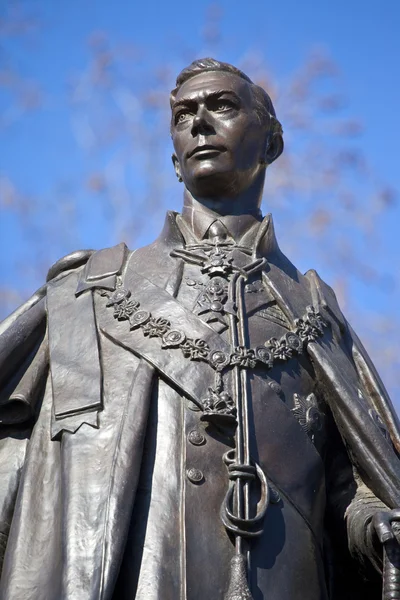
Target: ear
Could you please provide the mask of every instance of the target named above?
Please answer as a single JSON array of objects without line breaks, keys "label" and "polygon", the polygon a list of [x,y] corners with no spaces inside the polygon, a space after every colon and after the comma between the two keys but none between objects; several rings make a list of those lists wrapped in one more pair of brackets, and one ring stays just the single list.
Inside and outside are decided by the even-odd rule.
[{"label": "ear", "polygon": [[182,182],[183,180],[181,174],[180,165],[177,157],[175,153],[171,156],[174,167],[175,172],[179,182]]},{"label": "ear", "polygon": [[269,139],[265,153],[265,161],[267,165],[273,162],[282,154],[284,147],[283,137],[280,132],[275,132]]}]

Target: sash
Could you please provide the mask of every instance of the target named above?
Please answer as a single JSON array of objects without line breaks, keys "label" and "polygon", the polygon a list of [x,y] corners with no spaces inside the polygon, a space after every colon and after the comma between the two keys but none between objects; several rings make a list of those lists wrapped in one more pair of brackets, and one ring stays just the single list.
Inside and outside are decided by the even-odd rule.
[{"label": "sash", "polygon": [[[215,371],[208,362],[199,358],[185,358],[180,347],[165,347],[160,337],[152,337],[144,335],[141,328],[131,330],[129,320],[119,320],[114,317],[113,307],[107,307],[107,298],[96,296],[96,315],[99,328],[109,338],[139,356],[145,359],[164,375],[167,380],[184,392],[186,396],[200,407],[209,387],[213,387]],[[207,345],[211,352],[222,352],[229,355],[231,348],[229,344],[219,334],[181,304],[167,292],[130,268],[123,287],[131,292],[130,300],[139,304],[140,311],[147,311],[155,319],[159,318],[166,319],[174,332],[179,332],[187,340],[192,340],[194,344],[200,341]]]}]

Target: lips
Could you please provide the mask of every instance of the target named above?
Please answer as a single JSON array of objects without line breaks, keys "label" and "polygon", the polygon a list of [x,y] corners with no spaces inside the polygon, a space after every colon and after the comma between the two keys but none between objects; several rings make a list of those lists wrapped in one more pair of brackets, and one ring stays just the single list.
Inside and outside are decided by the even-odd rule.
[{"label": "lips", "polygon": [[227,149],[225,147],[217,145],[210,145],[206,144],[208,145],[201,145],[196,147],[188,153],[187,157],[189,158],[197,154],[212,152],[223,152]]}]

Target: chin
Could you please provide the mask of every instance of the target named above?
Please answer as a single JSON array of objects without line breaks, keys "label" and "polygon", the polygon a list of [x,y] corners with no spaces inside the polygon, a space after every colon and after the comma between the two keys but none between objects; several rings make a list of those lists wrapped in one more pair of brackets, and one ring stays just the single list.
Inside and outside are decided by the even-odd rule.
[{"label": "chin", "polygon": [[188,175],[188,177],[184,177],[185,184],[191,193],[201,196],[212,195],[210,196],[225,195],[235,187],[235,173],[230,169],[223,169],[219,168],[210,161],[205,161],[195,167]]},{"label": "chin", "polygon": [[214,197],[231,195],[235,190],[236,186],[235,177],[231,172],[209,171],[204,170],[199,174],[196,173],[196,177],[191,177],[189,181],[185,182],[186,187],[194,196],[205,197]]}]

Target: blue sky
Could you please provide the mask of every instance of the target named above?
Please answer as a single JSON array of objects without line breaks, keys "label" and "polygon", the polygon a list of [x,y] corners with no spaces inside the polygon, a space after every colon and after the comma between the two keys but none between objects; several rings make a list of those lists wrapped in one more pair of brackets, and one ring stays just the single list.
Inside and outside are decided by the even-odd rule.
[{"label": "blue sky", "polygon": [[[323,46],[339,65],[352,109],[365,123],[364,145],[382,177],[398,187],[399,179],[397,140],[400,129],[398,61],[400,54],[400,4],[396,1],[358,0],[329,2],[293,1],[274,2],[251,0],[246,4],[238,0],[222,0],[223,17],[221,24],[225,42],[221,58],[233,62],[251,49],[267,55],[273,71],[284,78],[303,61],[313,47]],[[43,151],[49,148],[57,137],[65,134],[62,121],[62,98],[65,93],[66,74],[78,71],[87,60],[87,36],[92,31],[108,31],[115,40],[125,39],[146,48],[146,62],[155,65],[162,63],[163,56],[172,46],[193,49],[193,56],[201,55],[200,36],[203,25],[206,4],[176,0],[170,4],[163,1],[143,2],[116,0],[112,5],[104,0],[70,0],[66,2],[47,0],[32,0],[31,4],[41,16],[43,26],[32,48],[5,43],[15,53],[22,68],[32,77],[42,82],[50,98],[46,114],[25,122],[23,129],[13,128],[2,140],[7,151],[2,160],[2,167],[16,173],[24,159],[21,153],[30,153],[38,144],[38,133],[44,134]],[[41,164],[40,155],[31,164],[33,172]],[[25,177],[29,177],[29,164],[24,164]]]},{"label": "blue sky", "polygon": [[[115,0],[111,3],[105,0],[31,0],[27,3],[38,15],[42,25],[30,43],[22,43],[12,38],[5,39],[1,47],[25,76],[39,82],[45,93],[44,109],[22,116],[0,132],[0,172],[16,182],[28,194],[42,195],[50,200],[55,181],[64,180],[82,169],[83,154],[78,152],[69,117],[66,90],[69,78],[82,70],[88,61],[88,36],[94,31],[105,31],[113,43],[131,42],[143,50],[143,67],[157,67],[173,56],[177,71],[191,59],[204,55],[202,32],[209,3],[152,1]],[[397,145],[400,131],[400,85],[398,76],[400,51],[400,3],[394,0],[303,1],[285,0],[281,2],[222,0],[219,4],[222,10],[221,28],[223,40],[217,58],[235,63],[248,52],[266,57],[272,73],[281,81],[285,81],[304,61],[313,49],[321,48],[334,59],[340,70],[339,82],[349,101],[349,111],[362,121],[364,128],[363,136],[358,140],[378,179],[400,191],[400,171]],[[355,283],[354,290],[360,305],[390,312],[396,311],[400,298],[398,267],[400,240],[398,233],[400,208],[398,203],[377,224],[382,242],[380,257],[374,259],[374,248],[368,248],[374,267],[394,272],[396,281],[390,295]],[[0,223],[0,274],[5,285],[20,285],[15,264],[29,264],[32,240],[26,238],[14,214],[4,211]],[[100,247],[108,243],[94,220],[91,228],[88,223],[83,227],[82,246]],[[143,229],[139,242],[144,243],[156,235],[159,224],[150,224]],[[0,110],[9,105],[9,97],[0,87]],[[181,189],[176,187],[175,209],[179,208]],[[24,293],[36,284],[28,275]],[[304,270],[317,264],[298,265]],[[50,253],[49,262],[58,258]],[[138,180],[132,184],[140,188]],[[67,253],[75,248],[64,248]]]}]

